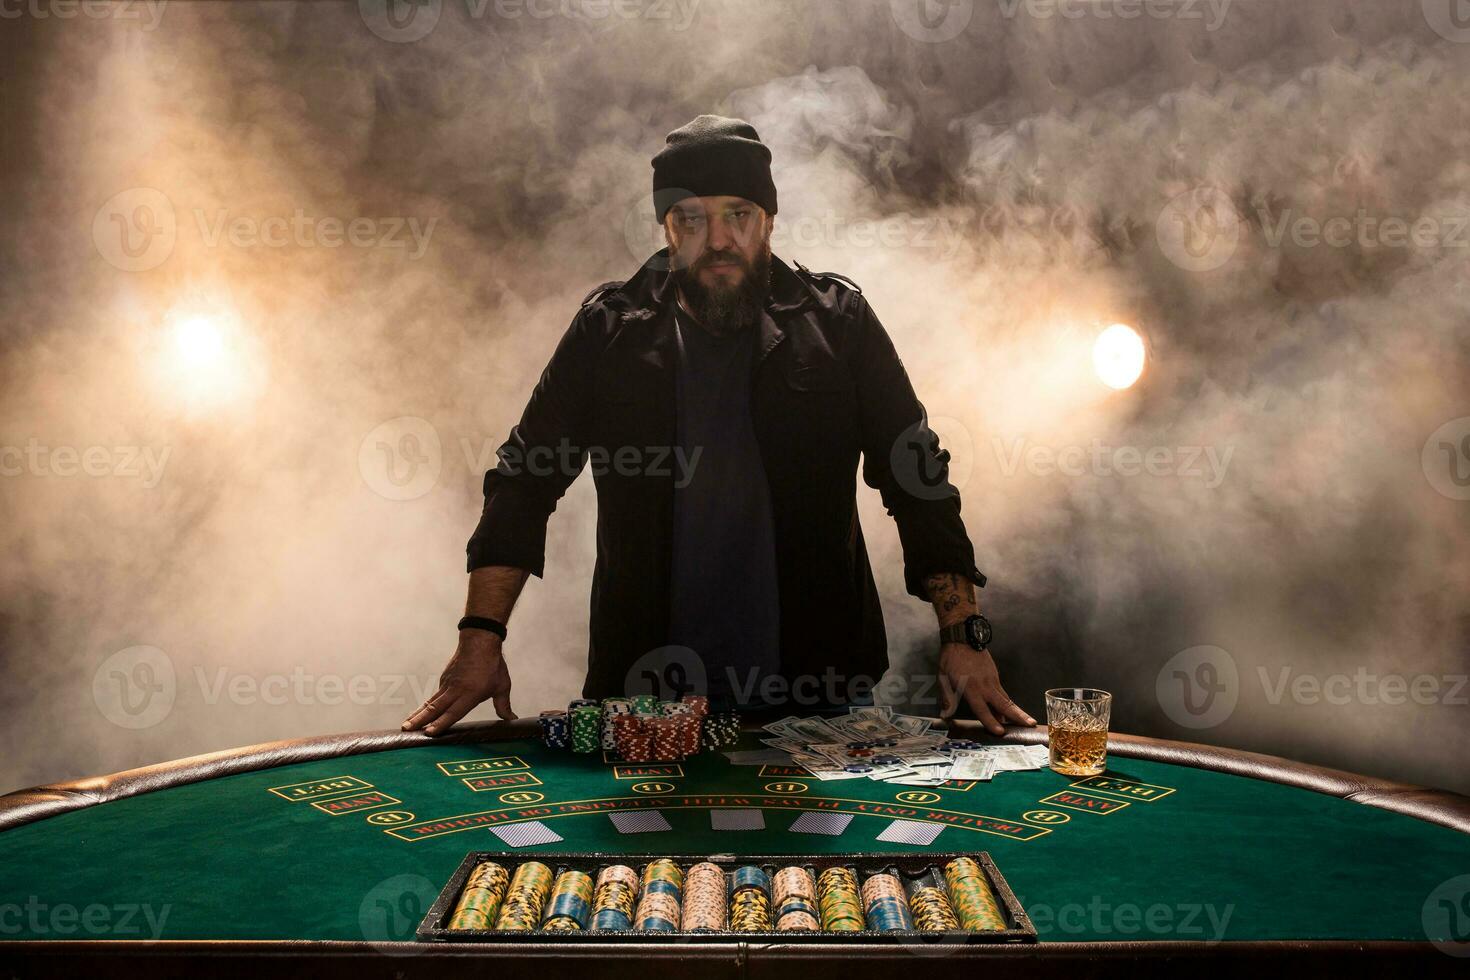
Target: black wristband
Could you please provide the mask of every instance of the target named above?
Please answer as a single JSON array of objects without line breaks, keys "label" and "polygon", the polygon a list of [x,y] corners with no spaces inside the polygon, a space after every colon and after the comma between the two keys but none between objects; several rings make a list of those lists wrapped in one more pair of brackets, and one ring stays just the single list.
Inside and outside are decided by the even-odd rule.
[{"label": "black wristband", "polygon": [[468,628],[485,630],[494,633],[504,641],[507,634],[507,627],[498,621],[490,618],[466,615],[459,621],[458,629],[463,630]]}]

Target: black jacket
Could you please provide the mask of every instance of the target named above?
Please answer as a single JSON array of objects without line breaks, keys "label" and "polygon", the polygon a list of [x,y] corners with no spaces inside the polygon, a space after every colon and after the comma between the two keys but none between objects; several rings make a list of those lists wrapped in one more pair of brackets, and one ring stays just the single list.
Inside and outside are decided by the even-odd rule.
[{"label": "black jacket", "polygon": [[[925,600],[924,578],[936,572],[957,572],[984,586],[960,514],[959,492],[947,481],[947,462],[887,333],[858,289],[832,275],[815,274],[771,256],[771,292],[761,318],[752,379],[752,416],[770,488],[781,615],[782,673],[787,679],[831,673],[876,682],[888,665],[883,617],[856,512],[856,474],[861,454],[864,482],[878,490],[900,533],[908,593]],[[567,488],[592,455],[598,504],[597,553],[591,595],[589,662],[583,696],[599,698],[623,694],[626,673],[638,658],[667,642],[675,468],[663,448],[676,446],[672,288],[665,249],[652,256],[630,280],[594,289],[574,317],[484,483],[484,513],[467,547],[469,569],[501,564],[543,574],[546,522]]]}]

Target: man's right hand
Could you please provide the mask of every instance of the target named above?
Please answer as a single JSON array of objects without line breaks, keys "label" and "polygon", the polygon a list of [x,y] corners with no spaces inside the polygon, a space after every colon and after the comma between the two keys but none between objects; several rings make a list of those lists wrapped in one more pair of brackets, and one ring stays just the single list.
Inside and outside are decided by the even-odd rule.
[{"label": "man's right hand", "polygon": [[517,718],[510,705],[511,680],[502,655],[502,639],[487,630],[465,629],[460,632],[457,649],[441,675],[439,690],[402,723],[403,731],[423,730],[430,736],[441,734],[485,700],[492,699],[495,710],[500,718],[508,720]]}]

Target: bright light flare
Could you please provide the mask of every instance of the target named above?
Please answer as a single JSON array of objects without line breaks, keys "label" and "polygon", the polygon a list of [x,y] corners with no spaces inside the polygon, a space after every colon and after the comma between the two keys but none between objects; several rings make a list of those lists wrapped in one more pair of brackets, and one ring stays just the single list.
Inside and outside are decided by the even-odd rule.
[{"label": "bright light flare", "polygon": [[1116,390],[1126,389],[1134,384],[1142,374],[1146,358],[1143,340],[1134,329],[1121,323],[1109,325],[1098,337],[1093,348],[1094,369],[1099,379],[1108,386]]},{"label": "bright light flare", "polygon": [[206,316],[191,316],[177,321],[173,329],[173,340],[180,367],[193,371],[217,371],[222,368],[225,357],[225,343],[222,329],[216,319]]}]

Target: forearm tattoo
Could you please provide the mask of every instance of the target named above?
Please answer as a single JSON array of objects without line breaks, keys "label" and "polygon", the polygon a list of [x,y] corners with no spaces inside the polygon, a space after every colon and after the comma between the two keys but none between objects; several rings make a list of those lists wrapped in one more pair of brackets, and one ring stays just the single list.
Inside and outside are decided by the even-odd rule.
[{"label": "forearm tattoo", "polygon": [[925,584],[929,597],[935,608],[941,627],[959,622],[976,611],[974,585],[967,577],[956,573],[937,573],[926,578]]}]

